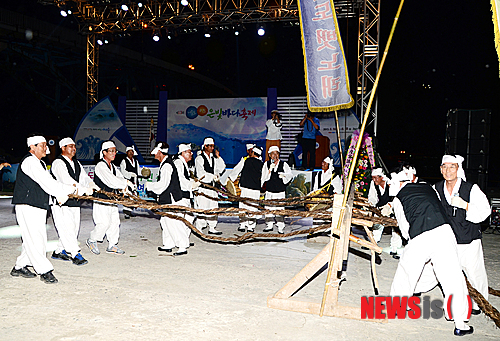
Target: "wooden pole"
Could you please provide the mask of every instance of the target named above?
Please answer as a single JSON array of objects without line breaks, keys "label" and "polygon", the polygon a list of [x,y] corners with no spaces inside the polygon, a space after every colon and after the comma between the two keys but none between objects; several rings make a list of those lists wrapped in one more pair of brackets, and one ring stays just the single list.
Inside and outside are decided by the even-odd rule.
[{"label": "wooden pole", "polygon": [[338,117],[338,113],[339,112],[335,111],[336,129],[337,132],[338,148],[340,159],[341,169],[343,169],[344,165],[343,157],[343,153],[342,149],[340,133],[339,128]]},{"label": "wooden pole", "polygon": [[[337,229],[339,229],[345,213],[345,208],[349,194],[353,175],[355,167],[356,167],[359,150],[361,145],[368,118],[379,81],[382,69],[384,65],[392,39],[404,2],[404,0],[401,0],[385,49],[380,66],[377,72],[377,74],[370,97],[365,116],[364,116],[362,125],[360,129],[359,138],[357,142],[355,151],[349,171],[348,179],[345,183],[343,206],[340,213],[340,220],[339,218]],[[333,251],[331,254],[323,297],[320,310],[320,316],[324,315],[323,314],[328,290],[330,285],[334,253]]]}]

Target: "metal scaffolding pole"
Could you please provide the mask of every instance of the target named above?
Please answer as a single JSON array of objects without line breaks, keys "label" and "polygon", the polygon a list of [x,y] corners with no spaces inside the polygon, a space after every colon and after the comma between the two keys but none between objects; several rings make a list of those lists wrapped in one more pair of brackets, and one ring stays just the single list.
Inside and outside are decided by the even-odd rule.
[{"label": "metal scaffolding pole", "polygon": [[87,38],[87,93],[86,109],[87,111],[98,102],[98,76],[99,54],[99,47],[96,43],[96,34],[88,34]]},{"label": "metal scaffolding pole", "polygon": [[[356,106],[356,112],[362,121],[365,114],[371,114],[365,112],[367,107],[370,96],[379,66],[380,58],[379,49],[380,13],[380,0],[364,0],[364,4],[359,11],[358,52],[357,79]],[[377,136],[377,119],[378,97],[375,95],[374,104],[371,110],[372,120],[374,124],[374,136]]]}]

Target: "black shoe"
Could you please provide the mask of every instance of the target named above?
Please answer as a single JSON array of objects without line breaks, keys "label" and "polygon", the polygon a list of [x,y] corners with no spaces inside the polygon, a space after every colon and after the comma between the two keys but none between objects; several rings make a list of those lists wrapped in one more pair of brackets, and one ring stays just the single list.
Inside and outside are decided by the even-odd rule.
[{"label": "black shoe", "polygon": [[171,247],[170,249],[162,247],[158,247],[158,251],[171,252],[172,252],[172,251]]},{"label": "black shoe", "polygon": [[131,216],[129,215],[125,215],[124,218],[126,219],[130,219]]},{"label": "black shoe", "polygon": [[57,283],[58,281],[52,273],[52,270],[48,272],[40,275],[41,282],[42,281],[46,283],[46,284],[50,284]]},{"label": "black shoe", "polygon": [[87,264],[88,262],[87,260],[83,258],[83,257],[79,252],[72,260],[73,264],[74,264],[78,266]]},{"label": "black shoe", "polygon": [[174,256],[186,255],[187,253],[187,249],[186,251],[178,252],[173,253]]},{"label": "black shoe", "polygon": [[239,227],[238,230],[240,232],[245,232],[245,228],[243,228]]},{"label": "black shoe", "polygon": [[391,256],[393,257],[393,258],[397,260],[400,259],[400,256],[396,254]]},{"label": "black shoe", "polygon": [[222,233],[221,231],[210,231],[209,229],[208,234],[219,235],[223,234]]},{"label": "black shoe", "polygon": [[190,246],[194,246],[194,242],[190,242]]},{"label": "black shoe", "polygon": [[65,261],[70,261],[71,259],[71,257],[67,254],[65,250],[62,250],[61,253],[55,253],[55,250],[53,253],[51,257],[53,259],[57,259]]},{"label": "black shoe", "polygon": [[472,315],[477,315],[481,314],[481,310],[479,309],[472,309],[471,312]]},{"label": "black shoe", "polygon": [[26,267],[24,267],[20,269],[15,269],[15,267],[10,271],[11,276],[17,277],[21,276],[27,278],[32,278],[36,277],[36,274],[32,272],[25,266]]},{"label": "black shoe", "polygon": [[462,336],[470,334],[472,334],[474,330],[472,326],[469,326],[469,330],[461,330],[457,328],[454,329],[454,335],[458,336]]}]

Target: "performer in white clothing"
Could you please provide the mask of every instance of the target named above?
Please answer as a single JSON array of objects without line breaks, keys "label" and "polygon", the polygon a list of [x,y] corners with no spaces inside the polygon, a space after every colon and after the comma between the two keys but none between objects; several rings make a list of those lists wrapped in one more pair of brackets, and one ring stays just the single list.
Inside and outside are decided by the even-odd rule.
[{"label": "performer in white clothing", "polygon": [[[91,233],[86,243],[92,253],[99,255],[100,253],[96,242],[102,242],[106,234],[108,242],[108,247],[105,252],[119,254],[124,254],[125,252],[117,246],[119,239],[119,231],[120,223],[118,206],[116,204],[94,201],[93,206],[93,218],[95,226]],[[127,191],[129,187],[134,191],[135,185],[130,181],[125,179],[112,162],[116,156],[117,150],[113,141],[106,141],[102,143],[101,152],[101,160],[97,163],[94,173],[94,183],[101,189],[107,192]],[[95,196],[99,198],[110,199],[104,194],[98,192]]]},{"label": "performer in white clothing", "polygon": [[[151,153],[160,163],[160,169],[157,182],[146,182],[146,191],[150,191],[156,194],[158,203],[162,205],[190,206],[185,200],[189,200],[189,191],[182,192],[177,168],[168,155],[168,144],[164,142],[159,141]],[[177,247],[178,251],[173,254],[176,256],[187,254],[187,249],[189,246],[189,230],[183,222],[169,217],[161,216],[160,223],[162,230],[162,238],[163,246],[158,248],[159,251],[172,252],[173,248]]]},{"label": "performer in white clothing", "polygon": [[[472,286],[482,294],[484,298],[488,301],[488,281],[485,266],[481,239],[482,235],[480,223],[486,219],[491,213],[491,208],[486,196],[477,185],[466,181],[465,173],[462,167],[463,157],[459,156],[444,155],[442,159],[441,170],[444,179],[433,186],[438,194],[442,205],[447,214],[456,237],[458,252],[460,263]],[[429,263],[421,277],[416,292],[427,292],[437,285],[438,281],[432,270],[434,263]],[[477,316],[481,312],[476,302],[473,300],[472,314]]]},{"label": "performer in white clothing", "polygon": [[[80,228],[80,207],[81,201],[74,199],[70,199],[64,205],[60,206],[56,204],[51,206],[54,223],[59,236],[59,241],[56,249],[50,258],[71,261],[76,265],[83,265],[89,263],[83,257],[77,240]],[[93,189],[99,189],[90,178],[75,157],[76,151],[76,147],[74,141],[68,137],[60,140],[59,145],[63,152],[52,162],[51,172],[56,180],[67,185],[75,186],[80,194],[93,195]]]},{"label": "performer in white clothing", "polygon": [[[120,166],[120,170],[124,177],[126,179],[130,181],[137,187],[138,185],[138,180],[141,176],[139,174],[139,162],[135,156],[138,155],[133,145],[126,148],[126,157],[121,161]],[[123,212],[126,220],[130,218],[134,216],[132,212],[134,208],[123,207]]]},{"label": "performer in white clothing", "polygon": [[[265,184],[266,188],[265,199],[284,199],[286,187],[293,178],[293,175],[290,168],[287,163],[279,159],[279,155],[280,149],[276,146],[271,146],[269,149],[270,160],[263,164],[262,172],[261,185]],[[272,231],[276,220],[276,222],[278,233],[283,234],[284,232],[285,225],[283,216],[276,216],[272,214],[266,214],[266,222],[267,226],[264,230],[264,232],[268,232]],[[265,210],[284,210],[284,206],[265,206]]]},{"label": "performer in white clothing", "polygon": [[[244,198],[259,199],[261,190],[261,175],[263,164],[259,158],[262,153],[262,149],[254,146],[248,158],[238,163],[228,176],[233,182],[241,175],[239,185],[241,192],[240,197]],[[244,232],[248,229],[249,232],[253,232],[255,228],[258,216],[247,215],[244,217],[240,217],[240,225],[237,231]],[[239,202],[239,208],[257,212],[257,208],[247,205],[243,202]]]},{"label": "performer in white clothing", "polygon": [[37,277],[27,267],[32,266],[42,281],[49,284],[58,282],[52,272],[54,268],[46,256],[46,248],[47,240],[46,223],[47,211],[49,207],[49,195],[55,196],[59,204],[66,203],[69,194],[75,193],[76,188],[56,181],[46,169],[45,163],[41,160],[48,153],[48,149],[45,138],[39,135],[33,135],[26,140],[29,148],[29,154],[22,159],[18,168],[12,202],[15,206],[16,218],[21,230],[22,242],[22,252],[10,274],[16,277],[21,276],[27,278]]},{"label": "performer in white clothing", "polygon": [[[201,151],[195,160],[195,169],[196,177],[202,182],[213,186],[217,182],[219,182],[221,173],[225,170],[226,166],[224,161],[220,155],[219,151],[215,150],[215,146],[213,138],[207,136],[204,140]],[[200,231],[208,225],[209,229],[208,233],[218,235],[222,234],[222,232],[216,230],[217,220],[217,216],[198,214],[196,221],[196,228]],[[214,208],[218,208],[218,201],[210,199],[199,194],[195,199],[195,208],[200,209],[209,210]],[[215,191],[201,187],[197,190],[202,193],[214,198],[219,194]]]},{"label": "performer in white clothing", "polygon": [[445,298],[445,305],[452,295],[451,308],[452,316],[446,316],[450,319],[454,319],[455,327],[454,334],[460,336],[472,333],[474,329],[466,325],[465,321],[468,319],[468,307],[467,290],[459,260],[456,240],[443,208],[434,190],[428,185],[424,183],[411,183],[411,181],[404,171],[398,173],[392,173],[390,186],[391,196],[395,196],[392,204],[399,226],[404,238],[409,240],[407,245],[398,265],[391,288],[391,296],[404,297],[412,296],[425,265],[429,261],[433,263],[435,273],[441,283]]},{"label": "performer in white clothing", "polygon": [[[328,187],[327,192],[329,194],[341,194],[342,190],[342,181],[339,175],[332,178],[332,174],[334,174],[334,170],[333,161],[330,157],[326,157],[322,162],[322,170],[318,172],[313,172],[312,187],[311,193],[326,186]],[[330,186],[327,185],[330,184]]]},{"label": "performer in white clothing", "polygon": [[266,125],[267,131],[266,140],[265,161],[269,161],[269,148],[272,146],[276,146],[281,149],[281,144],[282,136],[281,132],[282,126],[281,118],[278,110],[271,110],[271,119],[266,121]]}]

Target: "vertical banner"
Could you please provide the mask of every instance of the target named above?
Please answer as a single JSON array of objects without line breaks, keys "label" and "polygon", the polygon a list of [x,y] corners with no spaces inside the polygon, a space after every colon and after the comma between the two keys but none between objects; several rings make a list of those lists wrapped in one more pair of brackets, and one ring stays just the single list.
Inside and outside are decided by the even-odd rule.
[{"label": "vertical banner", "polygon": [[307,100],[309,109],[314,112],[324,112],[350,108],[355,103],[350,94],[346,63],[333,2],[329,0],[298,0],[301,28],[301,35],[303,46]]},{"label": "vertical banner", "polygon": [[493,18],[495,46],[499,60],[500,60],[500,0],[491,0]]}]

